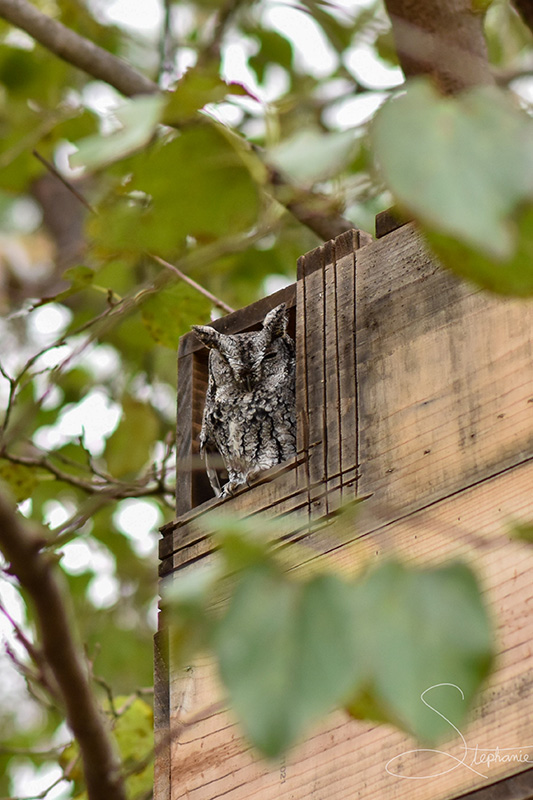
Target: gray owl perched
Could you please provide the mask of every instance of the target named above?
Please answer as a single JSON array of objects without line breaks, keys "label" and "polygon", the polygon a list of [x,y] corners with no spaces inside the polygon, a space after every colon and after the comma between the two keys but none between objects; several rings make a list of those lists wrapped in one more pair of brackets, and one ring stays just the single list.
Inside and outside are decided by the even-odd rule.
[{"label": "gray owl perched", "polygon": [[[200,452],[206,459],[207,471],[212,488],[217,496],[225,497],[258,473],[293,456],[296,451],[295,400],[295,345],[287,331],[288,316],[285,305],[281,304],[267,314],[259,331],[229,335],[219,333],[211,326],[192,326],[195,333],[209,350],[209,377],[200,440]],[[210,467],[207,457],[215,449],[221,454],[230,479],[221,490],[217,472]]]}]

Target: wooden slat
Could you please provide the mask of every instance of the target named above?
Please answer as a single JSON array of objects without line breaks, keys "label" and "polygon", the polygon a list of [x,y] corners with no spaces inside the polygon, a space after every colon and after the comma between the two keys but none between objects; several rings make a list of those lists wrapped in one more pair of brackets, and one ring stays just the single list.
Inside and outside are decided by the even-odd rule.
[{"label": "wooden slat", "polygon": [[177,476],[176,513],[178,517],[192,507],[192,437],[193,415],[193,358],[191,354],[185,355],[178,354],[178,390],[177,403],[178,407],[177,422]]},{"label": "wooden slat", "polygon": [[[307,454],[309,487],[325,479],[326,469],[327,434],[326,419],[326,386],[325,379],[327,367],[325,360],[325,305],[324,260],[326,255],[326,244],[318,253],[314,251],[303,277],[303,306],[298,315],[297,324],[303,325],[303,337],[305,341],[305,352],[306,394],[305,408],[307,425]],[[318,497],[316,491],[309,488],[309,512],[311,517],[316,517],[328,512],[324,496]],[[320,268],[316,265],[320,258]]]},{"label": "wooden slat", "polygon": [[338,368],[339,335],[337,301],[337,282],[336,253],[334,248],[331,259],[325,265],[323,274],[324,298],[324,397],[325,415],[324,432],[325,464],[326,514],[340,505],[340,494],[334,490],[334,481],[330,480],[330,476],[340,473],[341,459],[341,438],[340,415],[341,404],[340,389],[340,380]]},{"label": "wooden slat", "polygon": [[393,207],[377,214],[375,220],[375,228],[376,238],[381,238],[397,229],[407,222],[407,221],[397,209]]},{"label": "wooden slat", "polygon": [[158,800],[170,800],[170,684],[168,634],[168,630],[159,630],[154,637],[154,743],[157,755],[154,765],[154,797]]},{"label": "wooden slat", "polygon": [[[294,750],[283,764],[269,765],[259,760],[241,740],[230,714],[212,706],[223,696],[211,666],[204,661],[171,683],[172,726],[181,733],[172,746],[172,800],[209,800],[222,796],[227,800],[264,800],[351,799],[447,800],[517,773],[524,765],[516,762],[476,765],[481,777],[466,767],[449,771],[451,754],[460,760],[465,753],[458,737],[441,747],[444,754],[408,752],[422,746],[390,726],[377,726],[348,719],[339,711],[320,724],[306,742]],[[530,578],[533,565],[533,548],[507,539],[509,517],[533,521],[533,461],[510,470],[396,521],[374,497],[363,505],[362,517],[351,543],[330,551],[329,556],[310,556],[316,566],[321,559],[348,575],[369,560],[378,561],[394,553],[408,561],[434,565],[459,554],[479,575],[498,627],[497,638],[500,654],[497,668],[463,732],[469,748],[500,748],[500,752],[528,752],[533,742],[533,711],[526,700],[533,684],[533,663],[530,650],[533,622],[529,610],[531,597]],[[410,780],[387,773],[387,761],[403,753],[407,754],[395,765],[403,776],[443,773],[430,780]],[[522,786],[514,799],[526,800],[528,783],[513,782],[513,787]],[[504,782],[495,793],[479,800],[507,798]],[[469,750],[468,765],[475,751]]]},{"label": "wooden slat", "polygon": [[356,372],[356,335],[355,272],[357,255],[353,252],[337,258],[336,267],[337,322],[338,332],[338,360],[337,365],[339,380],[340,402],[339,410],[340,420],[340,466],[344,477],[342,495],[343,500],[352,499],[357,490],[356,480],[358,459],[357,446],[357,395]]}]

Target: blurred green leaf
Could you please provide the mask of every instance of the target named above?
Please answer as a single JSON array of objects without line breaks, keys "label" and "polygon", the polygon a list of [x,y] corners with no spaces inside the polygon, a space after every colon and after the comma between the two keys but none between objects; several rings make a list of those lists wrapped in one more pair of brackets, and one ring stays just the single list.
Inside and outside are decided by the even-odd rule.
[{"label": "blurred green leaf", "polygon": [[[116,740],[126,776],[126,787],[130,800],[144,800],[151,791],[153,783],[153,712],[151,706],[140,698],[136,698],[122,714],[115,721],[113,733]],[[131,702],[128,698],[118,696],[115,700],[115,707],[120,710],[120,706]]]},{"label": "blurred green leaf", "polygon": [[180,80],[176,89],[171,95],[163,116],[164,124],[171,125],[183,122],[194,116],[197,111],[209,103],[217,103],[223,101],[227,95],[247,95],[251,94],[241,84],[225,82],[219,75],[219,65],[215,61],[208,64],[202,64],[188,70]]},{"label": "blurred green leaf", "polygon": [[[450,722],[458,727],[464,719],[475,693],[488,674],[492,663],[493,647],[491,627],[475,577],[468,567],[459,563],[437,568],[409,569],[397,562],[390,562],[373,571],[355,589],[355,616],[356,634],[364,660],[365,679],[362,692],[356,691],[347,708],[356,718],[368,714],[379,720],[385,717],[422,741],[434,742],[451,732]],[[428,707],[420,697],[425,691],[438,686],[428,694],[428,702],[438,703],[438,709],[446,719]]]},{"label": "blurred green leaf", "polygon": [[293,49],[289,40],[276,31],[257,28],[250,31],[260,44],[259,51],[254,55],[249,58],[249,64],[255,73],[259,82],[262,83],[264,79],[267,66],[274,63],[287,70],[291,69],[293,57]]},{"label": "blurred green leaf", "polygon": [[39,478],[43,476],[43,471],[36,467],[29,466],[13,463],[5,459],[0,459],[0,481],[4,482],[9,488],[16,502],[20,502],[30,497],[39,482]]},{"label": "blurred green leaf", "polygon": [[[259,161],[239,139],[218,125],[206,123],[201,126],[186,130],[174,138],[156,144],[148,150],[128,160],[127,167],[131,179],[108,197],[100,207],[100,215],[89,221],[89,231],[98,246],[123,254],[148,250],[161,255],[173,255],[191,236],[202,244],[242,232],[254,224],[260,209],[259,178],[263,171]],[[249,169],[258,170],[253,176]]]},{"label": "blurred green leaf", "polygon": [[70,281],[71,285],[68,289],[64,290],[53,296],[43,298],[33,304],[33,308],[37,308],[52,302],[62,302],[75,294],[91,285],[95,275],[94,271],[90,268],[82,265],[67,269],[62,276],[63,280]]},{"label": "blurred green leaf", "polygon": [[510,536],[514,539],[522,540],[529,543],[533,543],[533,522],[528,522],[516,521],[510,527]]},{"label": "blurred green leaf", "polygon": [[216,647],[222,679],[229,693],[232,706],[240,716],[248,738],[262,753],[271,758],[278,756],[301,737],[308,725],[343,701],[358,684],[361,677],[357,642],[351,625],[352,611],[352,593],[348,585],[335,576],[320,575],[302,583],[290,580],[269,563],[244,571],[216,634]]},{"label": "blurred green leaf", "polygon": [[159,420],[150,406],[128,396],[123,399],[123,415],[117,428],[107,441],[104,454],[110,474],[117,478],[134,477],[147,464],[159,432]]},{"label": "blurred green leaf", "polygon": [[355,139],[352,131],[347,131],[335,133],[324,133],[316,129],[306,129],[296,133],[273,148],[269,152],[269,160],[293,180],[304,183],[312,183],[330,178],[336,175],[354,159],[359,145]]},{"label": "blurred green leaf", "polygon": [[497,259],[490,256],[434,229],[424,228],[425,237],[431,249],[443,265],[462,277],[473,281],[485,289],[504,295],[523,297],[533,296],[533,204],[528,204],[518,210],[514,228],[517,240],[517,248],[509,259]]},{"label": "blurred green leaf", "polygon": [[[388,102],[377,114],[372,135],[376,160],[387,183],[399,202],[428,228],[444,235],[455,237],[464,244],[495,260],[511,259],[516,245],[517,232],[512,223],[512,215],[519,205],[533,195],[533,122],[500,90],[493,87],[479,87],[456,98],[442,98],[426,81],[419,79],[410,84],[406,92]],[[505,274],[510,268],[502,271],[501,285],[505,285]]]},{"label": "blurred green leaf", "polygon": [[219,561],[215,563],[199,563],[193,572],[173,575],[170,582],[163,587],[163,606],[166,610],[170,621],[171,645],[174,662],[178,667],[187,666],[189,661],[200,652],[209,648],[212,641],[214,626],[213,603],[220,583],[224,575]]},{"label": "blurred green leaf", "polygon": [[154,95],[146,96],[142,95],[133,99],[125,101],[121,107],[113,112],[113,116],[117,119],[121,126],[119,130],[107,136],[95,135],[77,142],[78,151],[70,156],[70,163],[73,168],[82,166],[86,169],[93,170],[120,159],[147,144],[154,132],[163,112],[167,99],[162,95]]},{"label": "blurred green leaf", "polygon": [[181,336],[190,330],[192,324],[209,321],[212,306],[209,300],[197,290],[182,281],[171,285],[152,295],[142,304],[142,319],[146,328],[157,343],[176,350]]}]

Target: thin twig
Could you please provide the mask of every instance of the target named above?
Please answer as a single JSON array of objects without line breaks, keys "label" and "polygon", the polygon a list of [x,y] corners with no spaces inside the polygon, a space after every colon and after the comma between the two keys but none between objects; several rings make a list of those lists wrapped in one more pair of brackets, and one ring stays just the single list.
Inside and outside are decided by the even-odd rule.
[{"label": "thin twig", "polygon": [[158,91],[157,85],[140,73],[132,69],[126,62],[81,36],[59,22],[42,13],[27,0],[0,0],[0,16],[12,24],[24,30],[37,41],[53,53],[97,79],[104,81],[115,87],[119,92],[128,97],[139,94],[151,94]]},{"label": "thin twig", "polygon": [[81,192],[79,192],[72,182],[65,177],[54,165],[40,154],[37,150],[33,149],[32,153],[49,171],[51,173],[62,182],[65,187],[74,194],[79,201],[93,214],[97,214],[96,210],[85,198]]},{"label": "thin twig", "polygon": [[177,267],[154,254],[148,253],[151,258],[180,277],[180,279],[201,293],[216,306],[227,313],[233,313],[234,309],[229,306],[180,270]]},{"label": "thin twig", "polygon": [[[111,483],[87,480],[68,473],[60,469],[45,455],[36,457],[18,455],[4,450],[0,454],[3,458],[13,463],[33,467],[41,468],[51,473],[56,479],[82,490],[87,493],[114,500],[138,497],[146,497],[161,494],[161,488],[157,485],[149,486],[140,484],[129,484],[116,480]],[[171,487],[164,487],[164,492],[169,495],[173,491]]]},{"label": "thin twig", "polygon": [[0,443],[3,441],[9,422],[13,407],[17,386],[17,379],[10,377],[0,363],[0,372],[4,378],[9,382],[9,391],[7,403],[3,421],[0,427]]}]

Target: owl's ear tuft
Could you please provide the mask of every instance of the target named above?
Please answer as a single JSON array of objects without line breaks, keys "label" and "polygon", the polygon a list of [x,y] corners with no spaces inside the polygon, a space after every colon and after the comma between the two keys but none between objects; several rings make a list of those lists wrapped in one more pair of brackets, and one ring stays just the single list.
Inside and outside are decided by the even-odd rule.
[{"label": "owl's ear tuft", "polygon": [[220,334],[212,326],[205,326],[195,325],[191,328],[205,346],[211,349],[214,348],[218,348],[220,338]]},{"label": "owl's ear tuft", "polygon": [[286,305],[283,303],[270,311],[265,317],[263,323],[263,328],[271,332],[272,337],[281,337],[286,331],[288,323],[288,315],[286,311]]}]

